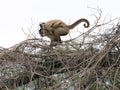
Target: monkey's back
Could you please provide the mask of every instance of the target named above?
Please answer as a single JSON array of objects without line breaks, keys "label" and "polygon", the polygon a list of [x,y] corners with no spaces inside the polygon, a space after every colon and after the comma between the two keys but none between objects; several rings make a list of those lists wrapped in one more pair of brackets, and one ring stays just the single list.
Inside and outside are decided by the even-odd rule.
[{"label": "monkey's back", "polygon": [[64,35],[68,34],[69,31],[68,26],[67,24],[60,20],[56,20],[58,19],[54,20],[51,20],[46,22],[46,29],[51,31],[55,31],[53,32],[57,35]]}]

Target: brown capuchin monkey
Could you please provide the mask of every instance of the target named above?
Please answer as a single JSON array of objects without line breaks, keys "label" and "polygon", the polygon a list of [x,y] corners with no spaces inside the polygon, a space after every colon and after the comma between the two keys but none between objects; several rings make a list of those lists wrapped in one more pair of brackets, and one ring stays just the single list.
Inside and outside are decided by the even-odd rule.
[{"label": "brown capuchin monkey", "polygon": [[64,36],[68,34],[70,30],[74,28],[79,24],[82,22],[85,22],[84,25],[85,28],[88,28],[90,25],[89,21],[86,19],[82,18],[78,20],[77,21],[70,25],[67,25],[67,24],[60,20],[49,20],[51,21],[44,22],[39,25],[40,27],[39,33],[42,37],[46,36],[51,39],[51,44],[50,45],[51,47],[57,45],[58,43],[62,43],[60,36]]}]

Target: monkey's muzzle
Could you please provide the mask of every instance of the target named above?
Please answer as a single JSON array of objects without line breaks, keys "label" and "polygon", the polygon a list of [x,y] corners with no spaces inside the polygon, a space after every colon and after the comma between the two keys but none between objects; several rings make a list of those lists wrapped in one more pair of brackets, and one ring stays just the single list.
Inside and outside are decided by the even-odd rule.
[{"label": "monkey's muzzle", "polygon": [[40,29],[39,32],[39,33],[43,38],[45,36],[42,29]]}]

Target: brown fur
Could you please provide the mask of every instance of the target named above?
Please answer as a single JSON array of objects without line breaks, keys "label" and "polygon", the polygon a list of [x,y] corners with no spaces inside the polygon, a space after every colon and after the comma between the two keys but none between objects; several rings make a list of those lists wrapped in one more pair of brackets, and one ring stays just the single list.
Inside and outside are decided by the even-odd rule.
[{"label": "brown fur", "polygon": [[79,24],[82,22],[85,22],[84,27],[87,28],[88,28],[90,24],[88,20],[83,18],[78,20],[77,21],[70,25],[68,25],[62,21],[60,20],[54,20],[48,21],[44,23],[40,24],[40,28],[41,28],[39,31],[40,35],[42,36],[46,36],[50,38],[51,40],[51,44],[53,44],[53,42],[61,43],[62,42],[60,36],[64,36],[68,34],[70,30],[74,28]]}]

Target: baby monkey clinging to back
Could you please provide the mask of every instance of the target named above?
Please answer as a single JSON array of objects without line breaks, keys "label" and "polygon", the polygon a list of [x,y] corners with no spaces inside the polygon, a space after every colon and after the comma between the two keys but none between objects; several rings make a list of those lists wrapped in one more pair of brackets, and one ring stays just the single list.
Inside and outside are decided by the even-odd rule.
[{"label": "baby monkey clinging to back", "polygon": [[46,36],[51,39],[51,44],[49,45],[54,46],[58,43],[62,43],[60,36],[64,36],[68,34],[70,30],[74,28],[79,24],[82,22],[85,22],[84,27],[87,28],[91,25],[90,24],[88,20],[83,18],[78,20],[77,21],[70,25],[68,25],[62,21],[60,20],[49,20],[51,21],[41,23],[40,26],[39,34],[43,37]]}]

